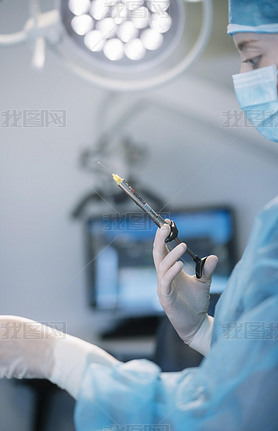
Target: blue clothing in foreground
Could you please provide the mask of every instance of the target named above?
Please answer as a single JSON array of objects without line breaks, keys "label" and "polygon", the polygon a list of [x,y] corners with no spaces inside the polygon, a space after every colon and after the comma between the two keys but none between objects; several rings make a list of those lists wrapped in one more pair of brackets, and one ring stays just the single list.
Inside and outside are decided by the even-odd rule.
[{"label": "blue clothing in foreground", "polygon": [[176,373],[161,373],[159,368],[150,361],[138,360],[117,364],[113,369],[90,363],[86,369],[75,412],[76,431],[116,430],[121,431],[249,431],[276,431],[278,427],[278,244],[278,198],[276,198],[257,217],[248,245],[242,258],[235,268],[225,291],[219,300],[216,311],[211,351],[198,368],[192,368]]}]

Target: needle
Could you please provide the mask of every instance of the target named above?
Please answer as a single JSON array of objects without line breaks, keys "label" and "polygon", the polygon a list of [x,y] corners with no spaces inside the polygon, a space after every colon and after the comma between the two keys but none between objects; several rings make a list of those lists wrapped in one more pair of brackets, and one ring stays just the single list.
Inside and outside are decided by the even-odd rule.
[{"label": "needle", "polygon": [[[112,174],[113,178],[119,187],[140,207],[153,221],[158,227],[162,227],[166,222],[161,216],[161,215],[154,210],[126,181],[117,174]],[[186,251],[194,261],[196,265],[195,270],[197,279],[198,278],[199,280],[202,276],[202,270],[206,260],[206,257],[202,258],[192,252],[188,246]],[[177,237],[178,233],[178,229],[173,221],[170,222],[171,232],[164,242],[169,242],[175,240],[179,245],[182,241]]]},{"label": "needle", "polygon": [[111,174],[107,168],[99,161],[96,163],[101,166],[106,172],[110,177],[111,175]]},{"label": "needle", "polygon": [[[161,227],[166,221],[148,205],[142,197],[136,193],[134,189],[127,184],[124,179],[123,179],[116,174],[112,174],[113,178],[117,184],[124,192],[128,194],[131,198],[143,211],[147,213],[150,218],[151,218],[158,227]],[[196,276],[199,280],[202,276],[202,271],[204,264],[206,260],[206,257],[202,258],[192,252],[188,246],[186,251],[194,261],[196,265],[195,272],[196,272]],[[177,237],[178,231],[174,222],[171,220],[171,232],[169,236],[166,240],[166,242],[170,242],[171,240],[175,240],[179,245],[182,241]],[[106,172],[110,176],[111,174],[105,166],[99,161],[96,163],[101,166]]]}]

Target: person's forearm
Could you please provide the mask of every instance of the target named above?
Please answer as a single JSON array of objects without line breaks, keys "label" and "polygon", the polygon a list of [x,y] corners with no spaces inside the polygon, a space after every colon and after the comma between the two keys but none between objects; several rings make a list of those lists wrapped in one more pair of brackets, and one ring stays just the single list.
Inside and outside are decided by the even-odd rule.
[{"label": "person's forearm", "polygon": [[64,389],[76,399],[79,392],[82,378],[88,363],[101,365],[110,367],[120,362],[100,348],[75,337],[66,334],[50,327],[43,325],[38,322],[18,316],[0,316],[0,378],[36,378],[47,379]]},{"label": "person's forearm", "polygon": [[53,351],[54,359],[54,366],[50,377],[50,381],[56,384],[61,388],[66,390],[73,398],[77,399],[78,394],[84,372],[88,363],[91,363],[112,366],[120,361],[118,360],[100,348],[83,340],[66,334],[63,339],[56,339]]}]

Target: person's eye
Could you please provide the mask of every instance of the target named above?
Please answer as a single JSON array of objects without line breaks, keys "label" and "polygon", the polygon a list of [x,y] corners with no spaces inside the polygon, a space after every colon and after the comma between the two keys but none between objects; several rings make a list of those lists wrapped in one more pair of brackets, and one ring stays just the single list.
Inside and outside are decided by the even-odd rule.
[{"label": "person's eye", "polygon": [[248,59],[244,60],[243,63],[247,63],[248,64],[254,69],[255,69],[259,66],[262,56],[261,54],[260,56],[258,56]]}]

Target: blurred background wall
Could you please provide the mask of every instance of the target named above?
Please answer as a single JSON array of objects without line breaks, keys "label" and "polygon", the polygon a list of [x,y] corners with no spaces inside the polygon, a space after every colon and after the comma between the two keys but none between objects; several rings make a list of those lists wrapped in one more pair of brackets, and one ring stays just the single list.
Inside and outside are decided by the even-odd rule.
[{"label": "blurred background wall", "polygon": [[[53,54],[48,54],[45,69],[39,73],[31,68],[31,46],[0,47],[0,114],[8,110],[64,110],[66,114],[66,127],[0,127],[0,197],[1,207],[0,230],[0,272],[1,276],[0,299],[0,313],[20,315],[44,322],[66,322],[67,332],[93,342],[97,337],[98,330],[106,325],[103,315],[93,312],[86,297],[84,248],[81,224],[71,218],[72,211],[81,197],[99,185],[97,174],[92,175],[81,169],[79,161],[81,151],[95,145],[101,129],[109,126],[127,107],[143,101],[145,108],[134,118],[127,122],[122,133],[149,151],[145,161],[134,168],[134,177],[141,177],[143,185],[152,184],[154,190],[173,206],[197,206],[226,203],[232,206],[236,213],[239,255],[244,250],[255,214],[271,199],[276,196],[278,183],[277,150],[250,128],[225,128],[226,112],[239,108],[232,89],[231,74],[239,72],[239,60],[232,39],[226,35],[227,5],[223,0],[214,0],[214,24],[212,37],[203,56],[190,70],[171,83],[151,91],[112,96],[102,89],[85,82],[68,72]],[[6,424],[5,430],[30,430],[30,412],[32,408],[32,394],[25,388],[2,380],[0,384],[0,408],[1,422]],[[28,16],[28,2],[24,0],[1,0],[0,5],[0,33],[9,33],[21,28]],[[122,172],[126,169],[117,159],[119,140],[115,139],[113,150],[115,157],[114,171]],[[58,423],[63,408],[61,403],[51,429],[69,429],[71,425],[64,423],[59,428]],[[108,112],[100,111],[104,101],[111,96],[111,104],[106,104]]]}]

